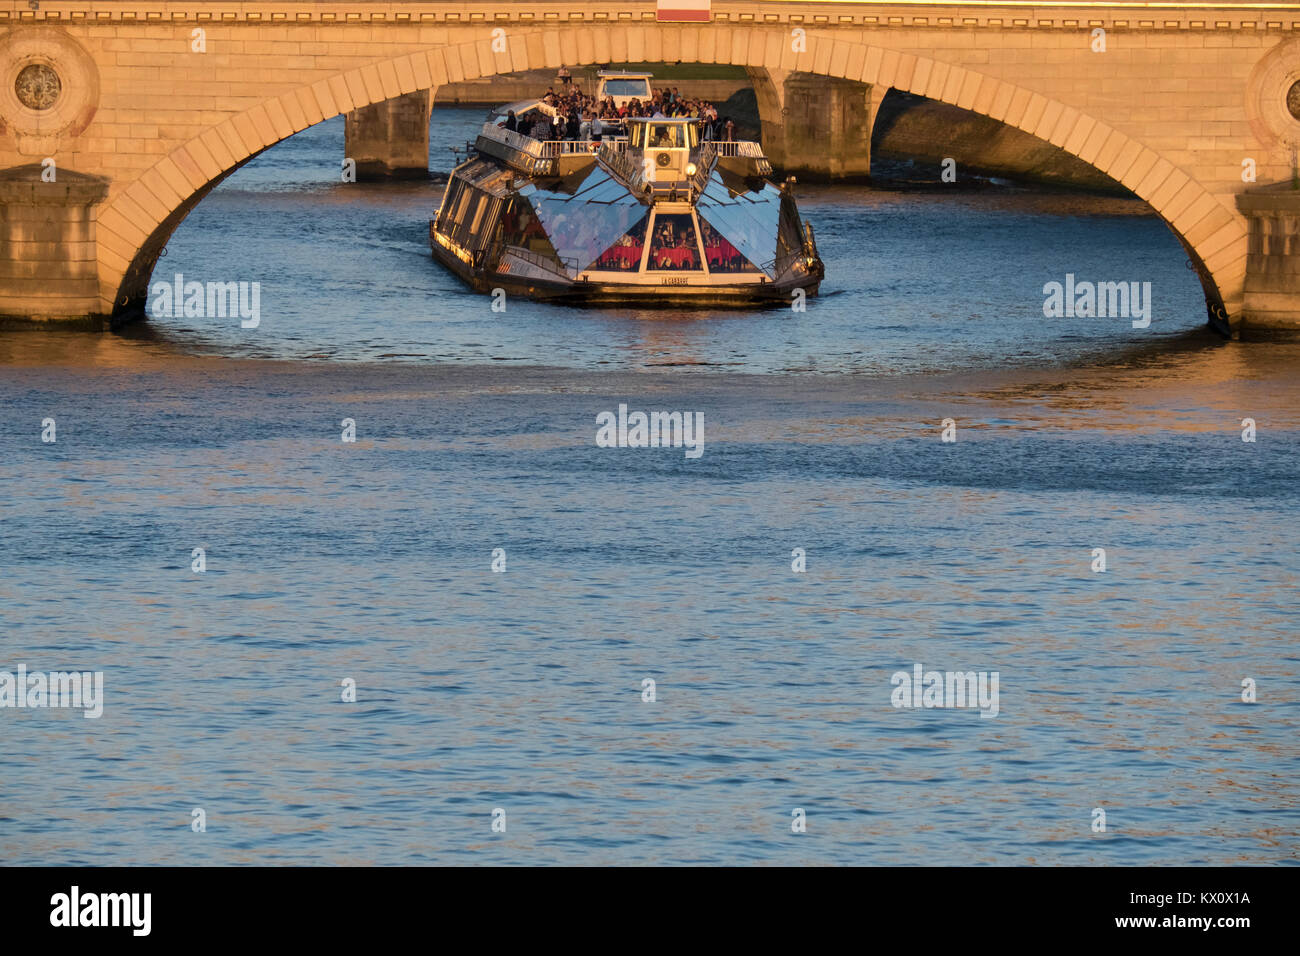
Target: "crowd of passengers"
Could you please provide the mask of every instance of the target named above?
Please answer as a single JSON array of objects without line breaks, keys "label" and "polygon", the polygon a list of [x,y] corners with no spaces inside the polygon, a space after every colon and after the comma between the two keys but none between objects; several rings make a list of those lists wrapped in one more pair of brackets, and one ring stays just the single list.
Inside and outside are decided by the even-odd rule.
[{"label": "crowd of passengers", "polygon": [[[696,271],[700,269],[695,230],[689,225],[683,226],[670,217],[657,223],[647,264],[650,269],[663,271],[684,270]],[[739,252],[705,221],[700,219],[701,236],[709,262],[710,270],[715,273],[728,273],[756,271]],[[644,236],[644,226],[639,230],[635,229],[621,237],[602,255],[597,267],[604,270],[636,272],[639,267]]]},{"label": "crowd of passengers", "polygon": [[600,141],[603,135],[622,131],[624,120],[629,117],[642,117],[654,119],[689,118],[702,120],[702,138],[732,141],[735,135],[735,123],[728,117],[720,117],[715,106],[708,101],[682,96],[676,87],[655,90],[649,102],[633,99],[620,108],[611,96],[602,101],[586,94],[574,83],[559,94],[552,87],[541,100],[555,111],[554,116],[540,109],[530,110],[518,116],[510,110],[502,127],[542,141]]}]

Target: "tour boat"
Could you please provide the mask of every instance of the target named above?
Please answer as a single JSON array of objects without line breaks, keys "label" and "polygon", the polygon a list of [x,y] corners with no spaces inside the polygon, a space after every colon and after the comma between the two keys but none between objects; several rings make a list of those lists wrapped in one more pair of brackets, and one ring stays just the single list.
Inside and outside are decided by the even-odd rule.
[{"label": "tour boat", "polygon": [[[790,180],[779,187],[767,179],[773,171],[758,142],[705,140],[703,121],[687,118],[625,118],[616,127],[573,140],[542,140],[506,128],[507,116],[554,115],[553,107],[539,100],[514,103],[496,110],[480,131],[466,160],[453,170],[429,234],[432,255],[477,291],[580,304],[735,306],[792,301],[816,293],[824,272],[811,227],[801,222]],[[649,89],[648,74],[601,74],[601,92],[627,91],[637,78]]]}]

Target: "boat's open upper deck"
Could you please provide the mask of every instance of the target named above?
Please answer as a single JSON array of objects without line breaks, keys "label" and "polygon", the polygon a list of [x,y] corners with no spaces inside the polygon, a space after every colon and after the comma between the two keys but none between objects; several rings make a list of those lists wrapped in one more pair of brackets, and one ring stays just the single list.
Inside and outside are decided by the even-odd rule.
[{"label": "boat's open upper deck", "polygon": [[[633,192],[650,200],[669,197],[684,198],[701,190],[718,158],[740,160],[752,175],[767,177],[773,172],[760,144],[753,141],[690,139],[684,135],[676,141],[665,140],[663,130],[685,125],[684,120],[630,120],[621,129],[595,137],[543,140],[505,128],[503,121],[493,119],[484,124],[474,145],[477,152],[497,158],[530,177],[562,176],[590,161],[600,161]],[[656,139],[656,128],[662,134]]]}]

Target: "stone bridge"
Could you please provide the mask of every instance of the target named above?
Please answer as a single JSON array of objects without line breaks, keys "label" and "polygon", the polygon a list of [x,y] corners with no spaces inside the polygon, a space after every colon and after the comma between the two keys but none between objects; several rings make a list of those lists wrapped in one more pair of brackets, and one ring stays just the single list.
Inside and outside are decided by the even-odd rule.
[{"label": "stone bridge", "polygon": [[1223,330],[1300,324],[1300,192],[1292,188],[1300,133],[1300,3],[968,2],[715,0],[707,23],[659,23],[653,2],[459,0],[184,2],[157,0],[2,0],[0,18],[0,317],[101,322],[139,312],[158,256],[181,219],[224,177],[267,147],[328,118],[370,110],[459,80],[532,69],[648,61],[734,64],[749,70],[758,94],[765,147],[779,168],[821,162],[828,175],[860,169],[876,106],[887,88],[909,91],[991,117],[1050,143],[1099,169],[1149,203],[1181,240],[1202,281],[1212,322]]}]

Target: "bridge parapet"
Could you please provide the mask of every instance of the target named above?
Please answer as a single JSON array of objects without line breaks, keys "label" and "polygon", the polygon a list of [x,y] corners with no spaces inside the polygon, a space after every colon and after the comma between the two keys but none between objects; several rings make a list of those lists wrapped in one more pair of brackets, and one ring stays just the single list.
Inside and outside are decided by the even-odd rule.
[{"label": "bridge parapet", "polygon": [[[827,3],[816,0],[712,0],[712,22],[739,25],[780,23],[822,29],[858,26],[917,29],[989,28],[1020,30],[1075,30],[1099,27],[1124,31],[1290,31],[1300,29],[1300,4],[1264,2],[1214,3],[1085,2],[1071,3],[1052,0],[975,0],[925,3],[906,0],[841,0]],[[430,24],[472,25],[566,23],[625,24],[656,22],[655,2],[538,0],[524,6],[507,0],[277,0],[228,4],[210,0],[40,0],[34,9],[27,0],[9,0],[0,7],[0,23],[118,23],[264,24],[319,23],[356,26]]]}]

